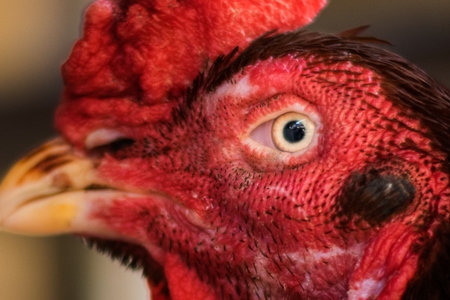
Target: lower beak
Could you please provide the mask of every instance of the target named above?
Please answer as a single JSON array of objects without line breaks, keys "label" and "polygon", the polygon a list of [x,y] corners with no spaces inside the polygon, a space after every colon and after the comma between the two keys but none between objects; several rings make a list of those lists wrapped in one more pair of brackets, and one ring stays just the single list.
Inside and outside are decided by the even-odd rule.
[{"label": "lower beak", "polygon": [[89,216],[92,212],[92,203],[100,199],[105,200],[114,199],[118,197],[133,197],[133,194],[109,188],[98,177],[96,163],[92,160],[74,153],[73,148],[60,139],[55,139],[32,152],[14,165],[0,185],[0,230],[4,230],[23,234],[42,235],[58,234],[71,232],[78,233],[88,232],[92,234],[99,233],[103,235],[109,231],[107,227]]}]

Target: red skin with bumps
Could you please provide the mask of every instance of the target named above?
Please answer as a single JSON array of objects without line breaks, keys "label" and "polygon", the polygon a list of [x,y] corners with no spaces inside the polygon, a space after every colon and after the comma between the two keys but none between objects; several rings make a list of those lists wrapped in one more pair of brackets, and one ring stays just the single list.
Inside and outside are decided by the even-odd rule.
[{"label": "red skin with bumps", "polygon": [[[420,152],[399,147],[409,138],[425,152],[432,152],[430,141],[417,120],[409,118],[384,97],[381,86],[382,78],[370,70],[345,62],[332,65],[324,64],[315,56],[294,58],[289,56],[261,62],[247,67],[229,83],[225,83],[213,93],[202,96],[189,112],[185,125],[177,126],[160,122],[151,127],[125,128],[126,135],[136,140],[136,144],[113,157],[107,154],[100,167],[103,176],[116,185],[156,191],[166,198],[118,199],[113,206],[100,207],[95,217],[107,223],[118,232],[145,246],[164,268],[172,299],[192,299],[255,298],[269,295],[275,299],[299,298],[322,299],[339,299],[344,298],[359,299],[377,297],[381,299],[398,299],[416,271],[418,256],[410,247],[429,235],[438,223],[432,224],[428,233],[415,230],[421,221],[421,211],[428,210],[428,205],[440,207],[447,202],[434,200],[436,195],[448,193],[448,177],[438,170],[445,154],[434,152],[433,169]],[[344,232],[332,218],[340,188],[353,171],[362,171],[367,166],[389,169],[390,174],[410,174],[416,189],[425,192],[417,193],[413,203],[404,213],[393,217],[383,226],[352,222]],[[266,116],[291,106],[293,102],[307,104],[308,111],[320,119],[317,143],[301,154],[283,153],[248,141],[250,133]],[[329,88],[330,81],[346,83],[346,97],[342,99],[342,90]],[[366,293],[361,292],[370,280],[379,283],[379,288],[371,286]],[[242,82],[251,88],[244,92],[240,89]]]}]

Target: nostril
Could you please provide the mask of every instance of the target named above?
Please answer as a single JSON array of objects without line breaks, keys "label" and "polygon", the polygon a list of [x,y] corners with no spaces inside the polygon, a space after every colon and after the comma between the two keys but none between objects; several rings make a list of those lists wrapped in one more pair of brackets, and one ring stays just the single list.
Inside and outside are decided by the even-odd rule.
[{"label": "nostril", "polygon": [[113,154],[130,146],[134,144],[135,141],[127,136],[121,132],[114,129],[98,129],[87,136],[85,143],[85,149],[91,154],[98,155],[102,155],[106,153]]}]

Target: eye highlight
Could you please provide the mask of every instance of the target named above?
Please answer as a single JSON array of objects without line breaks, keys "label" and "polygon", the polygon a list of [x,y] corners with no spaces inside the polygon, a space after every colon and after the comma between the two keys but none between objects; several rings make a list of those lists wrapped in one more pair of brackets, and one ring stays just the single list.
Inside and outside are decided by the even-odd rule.
[{"label": "eye highlight", "polygon": [[273,142],[276,148],[285,152],[296,152],[304,149],[308,147],[312,141],[315,131],[315,125],[306,115],[295,112],[289,112],[280,116],[273,121],[271,132]]}]

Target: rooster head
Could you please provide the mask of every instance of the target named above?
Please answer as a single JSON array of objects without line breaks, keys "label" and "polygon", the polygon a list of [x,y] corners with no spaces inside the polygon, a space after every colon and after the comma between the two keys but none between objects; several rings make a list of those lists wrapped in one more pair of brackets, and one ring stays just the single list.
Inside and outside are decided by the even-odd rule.
[{"label": "rooster head", "polygon": [[[132,266],[142,267],[155,299],[392,299],[449,295],[447,269],[450,265],[449,206],[450,93],[413,65],[388,51],[359,43],[350,35],[343,37],[289,30],[307,23],[324,2],[245,3],[242,7],[235,2],[98,1],[88,10],[85,34],[62,69],[67,86],[55,120],[62,137],[42,146],[17,163],[1,185],[0,224],[6,230],[36,234],[72,233],[83,236],[89,243]],[[280,31],[263,34],[278,27]]]}]

